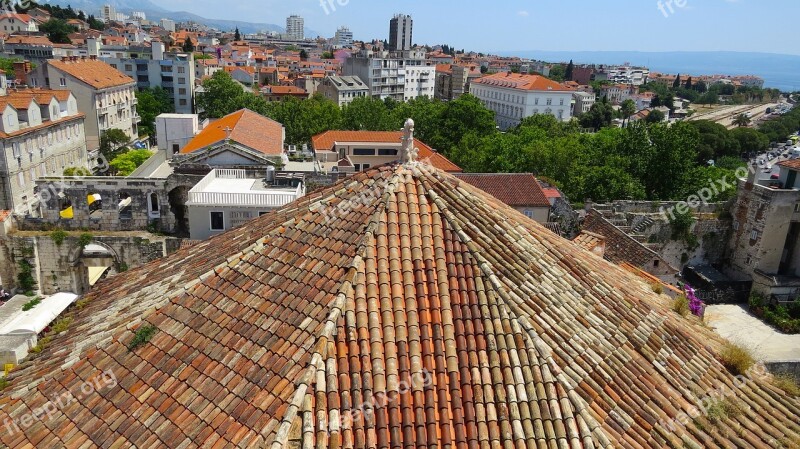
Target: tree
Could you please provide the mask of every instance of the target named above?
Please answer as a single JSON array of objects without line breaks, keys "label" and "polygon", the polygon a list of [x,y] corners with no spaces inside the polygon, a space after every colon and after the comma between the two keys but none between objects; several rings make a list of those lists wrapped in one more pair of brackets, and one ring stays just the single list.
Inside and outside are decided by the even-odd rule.
[{"label": "tree", "polygon": [[626,99],[621,105],[620,111],[622,115],[623,119],[623,127],[625,122],[629,121],[630,117],[636,113],[636,103],[630,99]]},{"label": "tree", "polygon": [[481,74],[486,74],[488,71],[488,66],[486,66],[482,65],[480,69]]},{"label": "tree", "polygon": [[234,41],[241,41],[241,35],[239,30],[238,27],[235,30],[234,37]]},{"label": "tree", "polygon": [[565,80],[569,81],[573,81],[574,69],[574,65],[573,60],[570,60],[570,61],[566,69],[565,76]]},{"label": "tree", "polygon": [[685,84],[685,88],[688,89],[692,89],[693,85],[692,77],[690,76],[689,76]]},{"label": "tree", "polygon": [[99,31],[103,31],[105,28],[105,23],[99,20],[93,15],[89,15],[87,19],[87,23],[89,24],[90,29],[96,30]]},{"label": "tree", "polygon": [[321,58],[323,59],[330,60],[335,58],[335,56],[332,52],[328,51],[326,51],[322,53]]},{"label": "tree", "polygon": [[579,119],[582,127],[598,130],[610,126],[613,119],[614,112],[613,107],[608,101],[607,97],[604,96],[601,101],[594,104],[587,113],[582,115]]},{"label": "tree", "polygon": [[128,176],[152,156],[152,152],[146,149],[141,149],[137,150],[130,150],[115,157],[109,164],[112,169],[120,176]]},{"label": "tree", "polygon": [[199,110],[203,111],[204,116],[210,118],[219,118],[236,111],[242,108],[246,101],[245,95],[253,95],[245,91],[242,85],[233,80],[228,72],[219,71],[203,82],[204,92],[198,94],[197,99],[197,105]]},{"label": "tree", "polygon": [[107,161],[111,161],[122,151],[125,146],[131,139],[124,131],[115,128],[104,131],[100,138],[100,151]]},{"label": "tree", "polygon": [[187,37],[183,43],[182,46],[182,51],[186,53],[191,53],[195,51],[195,46],[193,42],[192,41],[191,37]]},{"label": "tree", "polygon": [[441,140],[430,144],[447,155],[451,148],[461,141],[462,137],[469,132],[475,132],[479,135],[490,135],[496,133],[495,113],[484,106],[478,98],[470,94],[466,94],[453,101],[447,103],[442,115],[440,132]]},{"label": "tree", "polygon": [[732,124],[738,127],[744,127],[748,126],[751,122],[751,120],[749,116],[745,114],[740,114],[735,117]]},{"label": "tree", "polygon": [[399,128],[400,125],[395,122],[385,102],[372,97],[360,97],[355,99],[349,104],[342,108],[341,122],[343,129],[352,130],[358,130],[381,131]]},{"label": "tree", "polygon": [[39,27],[40,32],[45,33],[51,42],[61,44],[70,44],[71,42],[69,35],[78,31],[75,27],[71,26],[63,19],[52,18],[40,26]]},{"label": "tree", "polygon": [[307,60],[309,56],[306,50],[305,49],[301,49],[299,55],[300,59],[303,60]]},{"label": "tree", "polygon": [[144,135],[155,136],[155,118],[161,114],[174,112],[174,104],[167,91],[159,86],[157,87],[143,90],[136,93],[138,101],[138,106],[137,110],[141,118],[139,129],[140,135]]},{"label": "tree", "polygon": [[650,111],[649,115],[645,118],[646,123],[660,123],[664,121],[666,117],[665,116],[665,115],[662,111],[654,109],[654,110]]},{"label": "tree", "polygon": [[679,73],[673,83],[673,89],[676,89],[681,86],[681,76]]},{"label": "tree", "polygon": [[562,82],[565,80],[565,76],[566,70],[564,65],[560,64],[556,64],[551,67],[549,76],[547,77],[553,80],[558,82]]}]

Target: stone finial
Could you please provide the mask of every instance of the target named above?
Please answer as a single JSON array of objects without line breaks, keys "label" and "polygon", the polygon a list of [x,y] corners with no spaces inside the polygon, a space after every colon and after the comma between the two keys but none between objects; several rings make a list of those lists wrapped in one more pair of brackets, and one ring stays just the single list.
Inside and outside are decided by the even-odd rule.
[{"label": "stone finial", "polygon": [[400,156],[400,163],[407,163],[416,162],[419,151],[419,149],[414,146],[414,122],[410,117],[405,123],[403,132],[402,145]]}]

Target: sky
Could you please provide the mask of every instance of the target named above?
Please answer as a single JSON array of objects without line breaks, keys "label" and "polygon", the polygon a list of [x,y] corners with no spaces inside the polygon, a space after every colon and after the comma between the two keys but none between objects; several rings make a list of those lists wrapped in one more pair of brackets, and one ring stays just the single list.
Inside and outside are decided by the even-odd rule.
[{"label": "sky", "polygon": [[349,26],[357,40],[388,39],[388,21],[396,13],[411,14],[414,20],[414,44],[447,44],[457,48],[482,52],[540,50],[557,51],[733,51],[777,53],[800,55],[797,22],[800,18],[800,0],[459,0],[240,0],[230,1],[208,0],[157,0],[158,5],[169,10],[185,10],[205,17],[285,25],[285,18],[292,13],[304,16],[306,27],[330,38],[339,26]]}]

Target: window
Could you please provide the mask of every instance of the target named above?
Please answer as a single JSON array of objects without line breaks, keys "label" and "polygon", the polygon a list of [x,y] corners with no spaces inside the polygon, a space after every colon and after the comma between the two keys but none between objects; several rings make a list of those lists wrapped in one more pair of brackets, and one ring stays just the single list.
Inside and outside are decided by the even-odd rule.
[{"label": "window", "polygon": [[182,67],[177,67],[177,74],[178,72],[180,74],[185,73],[185,67],[184,67],[180,66]]},{"label": "window", "polygon": [[796,213],[800,213],[800,203],[797,203],[794,208],[794,212]]},{"label": "window", "polygon": [[125,71],[127,71],[129,72],[133,70],[132,64],[126,64],[125,67]]},{"label": "window", "polygon": [[185,85],[186,83],[186,79],[184,78],[178,78],[178,84]]},{"label": "window", "polygon": [[179,105],[182,106],[186,106],[187,104],[187,100],[185,99],[179,99]]},{"label": "window", "polygon": [[547,101],[546,105],[547,104],[548,105],[552,105],[552,98],[548,98]]},{"label": "window", "polygon": [[756,241],[754,240],[758,240],[759,236],[759,232],[754,230],[754,231],[751,232],[751,240]]},{"label": "window", "polygon": [[186,95],[187,93],[187,89],[185,88],[179,88],[179,95]]},{"label": "window", "polygon": [[378,155],[381,156],[397,156],[398,154],[398,150],[396,149],[379,149],[378,151]]},{"label": "window", "polygon": [[532,219],[534,218],[534,214],[532,210],[527,209],[524,211],[524,215],[528,218]]},{"label": "window", "polygon": [[210,212],[211,231],[224,231],[225,227],[224,226],[224,212]]},{"label": "window", "polygon": [[563,97],[561,100],[560,98],[560,105],[563,106],[565,101],[564,101]]},{"label": "window", "polygon": [[66,78],[62,78],[64,77],[60,78],[59,83],[61,87],[66,87],[67,83],[66,82]]},{"label": "window", "polygon": [[375,154],[375,149],[354,148],[352,154],[355,156],[374,156]]}]

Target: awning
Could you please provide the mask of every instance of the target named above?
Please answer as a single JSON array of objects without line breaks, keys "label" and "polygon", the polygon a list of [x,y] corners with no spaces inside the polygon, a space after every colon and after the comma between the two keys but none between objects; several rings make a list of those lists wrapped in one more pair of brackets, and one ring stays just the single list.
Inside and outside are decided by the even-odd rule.
[{"label": "awning", "polygon": [[42,302],[31,309],[20,313],[17,317],[0,328],[0,335],[29,334],[39,334],[46,328],[79,297],[72,293],[58,293],[42,300]]}]

